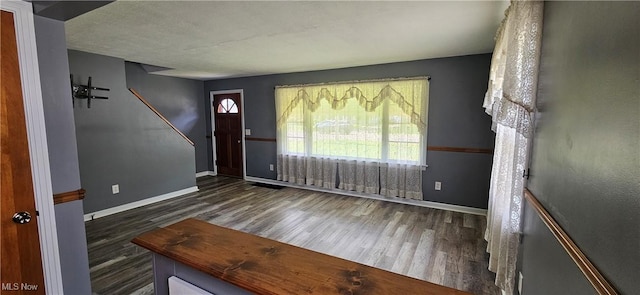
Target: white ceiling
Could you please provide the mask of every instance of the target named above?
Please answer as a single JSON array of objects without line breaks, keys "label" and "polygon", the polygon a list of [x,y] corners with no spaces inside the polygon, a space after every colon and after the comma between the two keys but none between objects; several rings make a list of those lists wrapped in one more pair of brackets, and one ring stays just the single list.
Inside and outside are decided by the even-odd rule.
[{"label": "white ceiling", "polygon": [[494,35],[508,5],[508,1],[441,1],[407,2],[394,1],[380,2],[361,1],[353,2],[305,1],[299,2],[285,1],[281,2],[263,1],[256,2],[236,1],[117,1],[65,22],[68,48],[122,58],[129,61],[169,68],[154,74],[200,79],[211,79],[338,68],[491,52],[494,46]]}]

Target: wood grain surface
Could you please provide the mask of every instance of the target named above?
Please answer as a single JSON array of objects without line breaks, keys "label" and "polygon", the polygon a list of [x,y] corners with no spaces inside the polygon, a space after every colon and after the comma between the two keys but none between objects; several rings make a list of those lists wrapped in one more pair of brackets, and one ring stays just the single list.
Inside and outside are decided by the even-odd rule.
[{"label": "wood grain surface", "polygon": [[245,140],[248,141],[253,141],[270,142],[276,142],[276,138],[265,138],[257,137],[245,136]]},{"label": "wood grain surface", "polygon": [[408,294],[413,293],[426,294],[471,294],[465,292],[408,277],[324,254],[218,226],[196,219],[187,219],[178,223],[146,233],[133,239],[133,243],[180,262],[244,289],[261,294]]},{"label": "wood grain surface", "polygon": [[56,194],[55,193],[53,197],[54,199],[54,204],[59,204],[84,199],[85,195],[85,190],[83,189],[80,189],[72,191]]},{"label": "wood grain surface", "polygon": [[449,152],[470,153],[476,153],[489,154],[493,154],[493,149],[475,148],[458,147],[438,146],[428,146],[427,149],[429,151],[440,151]]},{"label": "wood grain surface", "polygon": [[[16,40],[16,30],[13,13],[2,10],[0,14],[0,28],[1,34],[0,49],[1,53],[0,62],[1,66],[0,79],[1,90],[0,101],[0,194],[1,198],[0,205],[0,259],[1,263],[0,272],[1,293],[20,294],[45,294],[38,226],[38,217],[35,204],[30,155],[18,53],[18,44]],[[28,212],[31,216],[31,221],[23,224],[16,223],[11,219],[17,212]]]}]

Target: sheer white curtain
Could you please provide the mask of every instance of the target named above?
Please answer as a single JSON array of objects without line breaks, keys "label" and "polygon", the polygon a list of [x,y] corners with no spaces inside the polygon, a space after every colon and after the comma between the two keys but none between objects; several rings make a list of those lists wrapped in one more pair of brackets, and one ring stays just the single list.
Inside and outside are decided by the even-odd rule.
[{"label": "sheer white curtain", "polygon": [[330,84],[318,84],[279,86],[275,90],[276,104],[278,155],[277,162],[278,179],[294,183],[406,198],[422,199],[422,167],[426,161],[426,127],[429,83],[426,77],[383,80],[341,82]]},{"label": "sheer white curtain", "polygon": [[422,184],[421,167],[417,166],[398,163],[385,163],[381,165],[380,174],[380,188],[381,186],[380,194],[387,196],[421,200],[423,199],[422,189]]},{"label": "sheer white curtain", "polygon": [[496,285],[508,294],[513,293],[517,252],[520,236],[524,179],[524,172],[528,163],[529,146],[533,130],[542,29],[543,1],[512,1],[498,32],[491,67],[489,85],[484,104],[487,113],[492,116],[492,128],[496,133],[496,139],[490,188],[486,231],[485,238],[488,242],[487,250],[490,254],[489,269],[496,273]]},{"label": "sheer white curtain", "polygon": [[338,170],[340,184],[339,185],[339,189],[354,191],[362,193],[379,194],[380,190],[380,183],[379,178],[380,164],[377,162],[372,162],[357,160],[341,160],[338,162],[339,172]]}]

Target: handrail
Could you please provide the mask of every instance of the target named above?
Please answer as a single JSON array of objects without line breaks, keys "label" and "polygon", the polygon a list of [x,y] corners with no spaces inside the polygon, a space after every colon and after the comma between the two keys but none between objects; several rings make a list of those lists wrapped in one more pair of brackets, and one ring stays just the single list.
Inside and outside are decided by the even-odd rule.
[{"label": "handrail", "polygon": [[597,292],[598,294],[605,295],[618,295],[617,291],[613,287],[591,262],[563,229],[548,212],[533,194],[529,190],[525,188],[524,195],[526,200],[531,204],[542,220],[549,229],[589,281]]},{"label": "handrail", "polygon": [[133,88],[129,88],[130,92],[135,96],[142,102],[158,116],[180,135],[186,140],[193,146],[194,146],[194,142],[190,140],[187,136],[176,127],[167,119],[156,109]]}]

